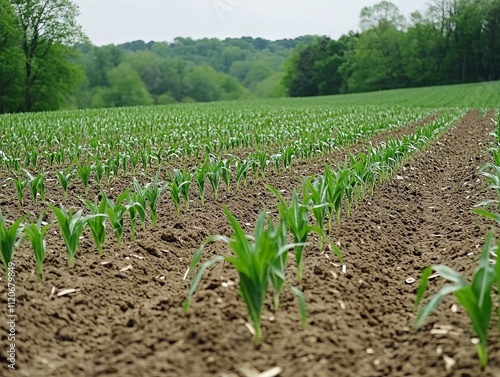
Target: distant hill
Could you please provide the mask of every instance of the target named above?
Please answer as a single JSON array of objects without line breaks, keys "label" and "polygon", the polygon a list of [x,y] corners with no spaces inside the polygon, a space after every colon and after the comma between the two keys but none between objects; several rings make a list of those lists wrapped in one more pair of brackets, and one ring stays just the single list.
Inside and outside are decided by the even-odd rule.
[{"label": "distant hill", "polygon": [[[306,45],[314,40],[316,36],[303,36],[293,39],[286,39],[274,41],[249,37],[220,39],[206,38],[197,40],[179,37],[170,43],[138,40],[118,45],[111,45],[99,47],[88,44],[77,46],[81,54],[80,62],[84,66],[87,79],[85,84],[81,86],[76,96],[79,107],[115,106],[137,104],[158,104],[188,101],[208,101],[257,97],[277,97],[286,94],[282,84],[282,65],[300,43]],[[135,87],[135,97],[123,93],[125,87]],[[119,74],[113,74],[119,68]]]}]

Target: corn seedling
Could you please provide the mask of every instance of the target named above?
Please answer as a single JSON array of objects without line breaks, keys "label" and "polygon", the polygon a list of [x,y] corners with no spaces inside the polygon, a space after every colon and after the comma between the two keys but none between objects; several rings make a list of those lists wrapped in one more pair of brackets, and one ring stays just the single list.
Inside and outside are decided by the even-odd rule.
[{"label": "corn seedling", "polygon": [[20,236],[22,229],[20,228],[23,218],[18,219],[17,221],[12,224],[10,228],[7,227],[5,218],[0,214],[0,250],[3,264],[6,275],[5,276],[7,281],[8,275],[9,265],[10,265],[13,255],[15,251],[23,241],[24,237],[22,235]]},{"label": "corn seedling", "polygon": [[258,163],[258,167],[260,168],[261,176],[264,177],[265,177],[265,173],[268,166],[269,162],[268,156],[266,152],[258,152],[257,151],[256,156]]},{"label": "corn seedling", "polygon": [[189,208],[189,192],[191,181],[191,174],[184,169],[182,171],[178,169],[175,169],[173,173],[174,177],[173,181],[176,181],[177,185],[177,187],[181,195],[185,202],[186,210],[186,212]]},{"label": "corn seedling", "polygon": [[226,189],[229,193],[230,189],[230,185],[231,167],[231,161],[229,160],[223,160],[221,166],[221,176],[224,183],[225,183]]},{"label": "corn seedling", "polygon": [[417,318],[416,327],[419,328],[427,317],[434,311],[446,295],[453,294],[460,305],[464,308],[470,319],[474,333],[478,336],[479,340],[477,346],[477,351],[481,368],[487,367],[488,359],[487,346],[488,340],[488,329],[491,318],[492,304],[491,293],[493,284],[498,282],[499,263],[496,263],[496,267],[490,263],[490,254],[493,249],[493,232],[490,232],[487,236],[480,258],[478,266],[473,277],[471,285],[466,280],[461,274],[446,266],[440,265],[429,267],[423,271],[419,287],[418,287],[415,305],[417,307],[420,303],[424,295],[427,288],[430,275],[433,270],[443,278],[453,283],[444,285],[421,309]]},{"label": "corn seedling", "polygon": [[175,206],[176,210],[176,215],[179,216],[180,214],[180,203],[181,199],[180,194],[180,190],[179,183],[174,178],[171,183],[170,188],[170,192],[171,198]]},{"label": "corn seedling", "polygon": [[139,160],[139,155],[135,153],[131,153],[129,157],[130,157],[130,160],[132,168],[132,173],[135,174],[136,174],[137,167]]},{"label": "corn seedling", "polygon": [[90,177],[92,171],[92,167],[89,165],[85,165],[81,166],[78,166],[77,171],[77,173],[81,180],[84,187],[84,194],[87,195],[88,193],[88,188]]},{"label": "corn seedling", "polygon": [[94,203],[85,199],[83,201],[86,206],[90,211],[92,215],[100,215],[95,217],[88,220],[88,225],[91,230],[91,233],[97,248],[98,254],[102,254],[106,236],[105,223],[106,217],[109,217],[106,213],[107,206],[108,204],[106,196],[103,193],[100,204],[96,202]]},{"label": "corn seedling", "polygon": [[344,189],[345,196],[347,200],[347,216],[350,216],[352,207],[353,206],[353,202],[355,202],[355,189],[359,179],[356,173],[353,169],[349,169],[346,178]]},{"label": "corn seedling", "polygon": [[14,179],[18,201],[21,206],[23,206],[24,202],[24,190],[27,185],[28,185],[30,179],[26,179],[24,180],[20,177],[18,177]]},{"label": "corn seedling", "polygon": [[148,165],[148,159],[150,159],[150,157],[144,150],[140,150],[139,153],[140,158],[143,170],[144,169],[146,169]]},{"label": "corn seedling", "polygon": [[284,168],[286,169],[291,166],[292,160],[293,158],[296,153],[295,148],[293,147],[288,147],[284,149],[282,155],[282,159]]},{"label": "corn seedling", "polygon": [[323,244],[325,239],[324,228],[324,224],[327,210],[330,205],[327,200],[328,190],[328,184],[327,180],[323,175],[314,180],[312,178],[305,180],[303,187],[303,192],[304,202],[311,206],[312,213],[316,221],[319,232],[319,245],[321,252],[323,249]]},{"label": "corn seedling", "polygon": [[68,260],[68,266],[71,267],[74,265],[74,260],[78,247],[79,239],[88,221],[88,220],[101,215],[91,215],[83,216],[82,211],[81,210],[74,213],[72,211],[68,212],[62,205],[60,207],[50,206],[55,214],[62,234],[66,249]]},{"label": "corn seedling", "polygon": [[[297,269],[297,281],[301,281],[303,276],[304,256],[304,250],[307,243],[309,233],[314,232],[321,236],[322,231],[318,226],[309,225],[309,215],[307,205],[300,202],[296,191],[294,190],[292,194],[292,200],[290,205],[287,204],[277,189],[271,186],[267,186],[270,191],[279,199],[278,209],[280,214],[280,218],[285,221],[289,230],[292,235],[296,245],[294,249]],[[343,260],[339,250],[335,245],[334,250],[336,253],[339,260]]]},{"label": "corn seedling", "polygon": [[199,168],[198,167],[194,176],[197,185],[200,193],[200,198],[202,207],[204,205],[205,195],[205,179],[207,175],[208,169],[208,168],[205,163],[200,167]]},{"label": "corn seedling", "polygon": [[55,158],[55,154],[52,152],[46,152],[44,155],[44,156],[46,159],[48,164],[52,167],[54,163]]},{"label": "corn seedling", "polygon": [[253,158],[249,158],[248,162],[250,170],[252,171],[254,179],[254,183],[256,183],[258,182],[259,174],[259,161]]},{"label": "corn seedling", "polygon": [[64,200],[66,201],[68,197],[68,186],[73,174],[72,172],[67,172],[58,171],[56,174],[63,190],[64,194]]},{"label": "corn seedling", "polygon": [[104,173],[104,166],[100,161],[96,161],[91,167],[91,168],[95,175],[96,181],[100,186]]},{"label": "corn seedling", "polygon": [[36,203],[39,195],[42,202],[45,201],[45,173],[41,172],[35,177],[29,171],[25,170],[26,173],[28,177],[28,183],[30,187],[30,190],[32,194],[33,201]]},{"label": "corn seedling", "polygon": [[145,230],[146,216],[146,205],[145,188],[142,187],[135,177],[134,178],[133,183],[134,187],[134,191],[131,195],[130,200],[135,203],[138,203],[141,207],[136,209],[139,218],[141,222],[142,229]]},{"label": "corn seedling", "polygon": [[145,207],[141,204],[140,199],[136,202],[137,195],[128,193],[127,198],[127,202],[126,209],[128,210],[130,219],[130,227],[131,239],[134,240],[136,239],[136,228],[137,218],[138,216],[142,224],[144,224],[145,216],[146,216],[145,211]]},{"label": "corn seedling", "polygon": [[238,190],[240,182],[243,181],[245,186],[246,186],[247,182],[247,174],[249,167],[249,162],[248,160],[240,161],[241,160],[236,160],[236,187]]},{"label": "corn seedling", "polygon": [[328,213],[329,213],[328,228],[328,233],[331,234],[332,228],[333,213],[335,212],[337,224],[340,223],[340,217],[345,188],[345,184],[347,176],[350,173],[346,170],[342,170],[338,172],[334,172],[327,166],[325,166],[324,177],[328,183],[327,188],[327,200],[329,204]]},{"label": "corn seedling", "polygon": [[270,156],[271,162],[272,163],[274,164],[276,174],[279,174],[280,170],[280,166],[281,154],[274,154]]},{"label": "corn seedling", "polygon": [[150,220],[154,228],[156,226],[158,219],[157,206],[157,202],[159,197],[164,190],[168,187],[167,183],[159,183],[159,175],[160,171],[159,169],[153,182],[151,182],[146,185],[143,193],[145,198],[146,198],[149,206],[150,212]]},{"label": "corn seedling", "polygon": [[218,163],[214,161],[211,161],[209,167],[209,172],[207,173],[207,177],[211,185],[214,192],[215,201],[216,200],[218,199],[218,192],[220,180],[220,178],[222,163],[221,161]]},{"label": "corn seedling", "polygon": [[[222,241],[228,244],[234,252],[234,256],[217,256],[201,265],[196,275],[193,279],[183,306],[184,312],[188,310],[191,298],[195,291],[205,270],[217,262],[226,261],[233,265],[237,270],[240,278],[239,285],[240,294],[247,307],[248,315],[254,330],[254,340],[259,341],[262,337],[261,320],[264,301],[268,288],[274,261],[294,246],[293,244],[281,246],[282,242],[282,234],[271,225],[265,227],[266,223],[271,224],[271,220],[266,220],[265,211],[259,215],[253,237],[246,235],[238,222],[226,208],[223,209],[233,229],[234,235],[230,238],[223,236],[215,236],[209,237],[202,247],[196,252],[185,275],[185,278],[198,264],[205,245],[212,242]],[[298,294],[301,318],[304,324],[306,319],[305,303],[302,294],[297,289],[293,289],[294,294]]]},{"label": "corn seedling", "polygon": [[115,203],[111,198],[106,198],[107,204],[106,209],[106,213],[109,219],[111,225],[118,245],[122,244],[121,243],[124,230],[124,216],[127,211],[127,209],[122,203],[127,197],[129,193],[128,189],[123,193],[118,196]]},{"label": "corn seedling", "polygon": [[124,154],[119,157],[121,162],[122,169],[124,174],[127,174],[128,170],[128,168],[129,156],[126,154]]},{"label": "corn seedling", "polygon": [[25,235],[31,243],[34,254],[36,271],[38,281],[42,281],[43,269],[43,265],[45,257],[46,251],[46,245],[45,234],[48,228],[49,224],[42,225],[42,219],[44,214],[42,214],[36,224],[30,224],[25,227],[23,231]]},{"label": "corn seedling", "polygon": [[119,176],[120,162],[120,157],[119,155],[114,158],[115,159],[111,158],[111,168],[113,173],[113,177],[116,178]]}]

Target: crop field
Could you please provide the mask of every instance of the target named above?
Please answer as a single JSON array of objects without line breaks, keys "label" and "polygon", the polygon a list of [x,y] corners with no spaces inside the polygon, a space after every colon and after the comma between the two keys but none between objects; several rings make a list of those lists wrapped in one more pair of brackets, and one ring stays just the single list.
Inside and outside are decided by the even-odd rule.
[{"label": "crop field", "polygon": [[7,115],[0,116],[0,248],[2,262],[0,292],[0,376],[213,376],[236,377],[312,376],[500,376],[500,264],[496,263],[500,200],[500,82],[317,98],[285,99]]}]

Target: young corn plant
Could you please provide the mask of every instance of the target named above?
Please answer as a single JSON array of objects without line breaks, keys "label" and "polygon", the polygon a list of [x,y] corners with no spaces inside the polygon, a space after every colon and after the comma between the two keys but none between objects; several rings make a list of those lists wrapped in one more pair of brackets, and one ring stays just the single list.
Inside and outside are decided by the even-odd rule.
[{"label": "young corn plant", "polygon": [[[131,238],[134,242],[136,239],[136,230],[137,218],[139,218],[143,227],[146,215],[145,207],[141,203],[142,201],[135,193],[133,194],[128,193],[126,198],[127,202],[126,208],[129,214],[130,220],[130,228]],[[136,199],[140,199],[137,202]]]},{"label": "young corn plant", "polygon": [[176,215],[179,216],[180,214],[180,209],[181,197],[180,192],[182,187],[181,186],[186,183],[184,182],[179,185],[178,181],[174,179],[171,183],[170,186],[170,192],[171,198],[175,206],[176,210]]},{"label": "young corn plant", "polygon": [[137,214],[140,220],[141,224],[143,230],[145,230],[146,218],[146,200],[145,191],[146,189],[142,187],[135,177],[134,178],[133,183],[134,187],[134,191],[131,195],[130,201],[139,204],[141,209],[137,208]]},{"label": "young corn plant", "polygon": [[104,166],[99,160],[92,164],[91,167],[92,171],[94,172],[96,181],[99,186],[101,185],[102,180],[104,173]]},{"label": "young corn plant", "polygon": [[90,211],[92,215],[100,215],[95,217],[88,220],[88,225],[91,230],[91,233],[97,248],[99,255],[103,254],[103,247],[105,242],[106,236],[105,221],[108,216],[106,213],[108,203],[105,195],[103,193],[100,203],[94,203],[88,200],[84,199],[83,202]]},{"label": "young corn plant", "polygon": [[249,161],[247,160],[242,161],[238,159],[237,161],[236,159],[236,189],[240,188],[239,187],[240,182],[243,181],[245,186],[246,186],[247,182],[247,175],[249,167]]},{"label": "young corn plant", "polygon": [[207,165],[204,163],[202,166],[197,168],[194,177],[200,193],[200,198],[202,207],[204,205],[205,195],[205,178],[207,177],[208,169]]},{"label": "young corn plant", "polygon": [[351,211],[353,204],[355,201],[355,190],[360,180],[358,176],[354,170],[353,169],[349,169],[346,178],[346,182],[344,192],[345,192],[345,196],[347,200],[347,216],[351,216]]},{"label": "young corn plant", "polygon": [[24,190],[27,185],[28,185],[29,181],[29,179],[25,179],[25,180],[20,177],[18,177],[14,179],[14,181],[17,195],[20,206],[23,206],[24,202]]},{"label": "young corn plant", "polygon": [[191,183],[191,174],[183,168],[183,170],[175,169],[173,173],[174,177],[173,179],[177,184],[177,188],[179,192],[184,200],[186,208],[186,212],[189,208],[189,191]]},{"label": "young corn plant", "polygon": [[63,190],[64,194],[64,200],[66,201],[68,197],[68,187],[71,179],[73,175],[73,172],[69,172],[57,171],[56,174]]},{"label": "young corn plant", "polygon": [[347,169],[344,169],[337,172],[332,171],[327,165],[325,167],[324,176],[326,180],[329,184],[327,186],[327,200],[329,204],[328,213],[328,233],[331,234],[332,228],[333,213],[335,212],[336,221],[338,225],[340,222],[340,217],[346,182],[346,179],[349,173]]},{"label": "young corn plant", "polygon": [[127,207],[121,204],[127,197],[129,193],[128,188],[125,192],[117,196],[116,203],[110,198],[105,197],[107,202],[106,209],[106,213],[109,219],[111,225],[118,245],[121,245],[124,228],[124,216],[127,211]]},{"label": "young corn plant", "polygon": [[111,158],[111,168],[113,173],[113,177],[118,179],[120,167],[121,166],[120,161],[120,157],[118,154],[115,158]]},{"label": "young corn plant", "polygon": [[120,154],[120,158],[122,169],[124,174],[127,174],[128,170],[128,165],[130,157],[130,156],[126,154],[122,154],[121,156]]},{"label": "young corn plant", "polygon": [[43,213],[36,224],[29,224],[23,229],[24,235],[28,238],[31,243],[34,254],[37,279],[39,282],[42,281],[43,271],[43,265],[46,253],[46,244],[45,235],[48,228],[49,224],[43,225],[42,227],[42,223]]},{"label": "young corn plant", "polygon": [[[277,267],[274,261],[295,246],[291,244],[282,245],[282,234],[271,224],[271,220],[266,218],[265,211],[259,215],[253,237],[246,235],[238,222],[226,208],[223,209],[233,229],[234,235],[230,238],[223,236],[215,236],[209,237],[202,247],[195,253],[184,278],[198,265],[205,245],[212,242],[222,241],[228,244],[235,254],[231,256],[217,256],[201,265],[191,284],[183,306],[184,313],[188,310],[191,299],[198,285],[205,270],[217,262],[226,261],[233,265],[238,272],[240,280],[239,285],[240,294],[246,305],[249,318],[254,330],[254,340],[258,342],[262,337],[261,320],[264,302],[268,289],[271,273],[277,273]],[[292,289],[299,299],[299,304],[301,319],[305,325],[306,317],[305,301],[301,292],[296,289]],[[280,271],[283,278],[285,271]],[[266,229],[266,221],[269,225]]]},{"label": "young corn plant", "polygon": [[38,176],[33,176],[29,171],[25,170],[26,173],[28,177],[28,183],[30,187],[30,190],[32,194],[33,201],[36,203],[39,195],[42,202],[45,201],[45,182],[44,184],[46,174],[42,172],[36,175]]},{"label": "young corn plant", "polygon": [[312,214],[316,220],[317,226],[320,231],[319,236],[319,245],[320,251],[322,251],[325,239],[324,224],[328,208],[330,205],[327,199],[328,193],[328,185],[330,184],[325,176],[319,176],[315,181],[313,177],[306,180],[303,186],[303,192],[304,202],[307,203],[311,206]]},{"label": "young corn plant", "polygon": [[20,245],[24,241],[24,236],[21,235],[22,229],[21,224],[24,218],[21,218],[16,221],[10,227],[7,227],[5,218],[0,214],[0,251],[5,272],[5,277],[7,281],[8,275],[9,266],[12,260],[13,255],[15,251]]},{"label": "young corn plant", "polygon": [[89,220],[100,215],[91,215],[83,216],[81,209],[74,214],[72,210],[68,212],[61,204],[60,207],[50,206],[56,216],[65,245],[68,259],[68,266],[73,268],[75,256],[78,248],[79,239],[86,225]]},{"label": "young corn plant", "polygon": [[[493,242],[493,232],[490,232],[487,236],[480,258],[479,263],[470,285],[463,276],[449,267],[442,265],[438,265],[426,268],[423,272],[417,292],[415,307],[418,307],[426,291],[431,273],[433,270],[443,278],[454,284],[446,284],[421,308],[417,317],[416,328],[420,328],[424,321],[437,307],[447,295],[453,294],[459,303],[464,309],[470,318],[473,330],[479,339],[477,346],[476,345],[480,365],[483,369],[487,366],[488,360],[488,354],[487,350],[488,340],[488,330],[491,318],[492,306],[491,292],[494,284],[500,284],[500,263],[490,264],[490,255],[494,249]],[[499,322],[500,320],[500,310],[499,312]]]},{"label": "young corn plant", "polygon": [[159,169],[153,182],[151,182],[146,185],[143,193],[145,198],[146,198],[149,206],[150,212],[150,220],[154,228],[156,226],[158,219],[157,206],[157,202],[159,197],[162,193],[168,186],[168,184],[159,182],[159,175],[160,171]]},{"label": "young corn plant", "polygon": [[271,161],[272,165],[273,163],[275,168],[275,173],[278,174],[279,174],[280,170],[280,163],[282,156],[281,154],[274,154],[270,156]]},{"label": "young corn plant", "polygon": [[283,151],[282,156],[282,160],[284,168],[284,169],[288,169],[291,165],[293,157],[296,155],[296,148],[292,146],[287,146]]},{"label": "young corn plant", "polygon": [[83,164],[85,165],[79,166],[78,165],[77,172],[77,173],[81,180],[84,187],[84,194],[88,196],[88,189],[90,177],[92,171],[92,167],[89,165]]},{"label": "young corn plant", "polygon": [[136,175],[137,167],[139,160],[139,154],[135,153],[130,153],[130,160],[132,168],[132,174]]},{"label": "young corn plant", "polygon": [[249,166],[249,170],[251,170],[254,178],[254,183],[256,183],[258,182],[259,174],[259,161],[253,156],[249,156],[248,162]]},{"label": "young corn plant", "polygon": [[269,162],[268,156],[266,152],[259,152],[255,154],[258,162],[258,166],[260,169],[261,175],[264,179],[267,167],[270,161]]},{"label": "young corn plant", "polygon": [[[290,205],[287,204],[277,189],[271,186],[267,186],[270,191],[276,196],[279,201],[278,208],[280,214],[280,218],[285,220],[288,228],[293,237],[296,246],[294,248],[297,272],[297,281],[300,282],[303,276],[304,256],[304,250],[307,243],[309,233],[314,232],[319,235],[322,235],[322,230],[318,227],[309,224],[309,215],[306,203],[300,203],[297,192],[294,190],[292,194],[292,200]],[[342,262],[342,255],[336,244],[332,244],[333,249],[340,261]]]},{"label": "young corn plant", "polygon": [[[273,287],[273,300],[274,312],[278,311],[280,301],[279,299],[284,286],[286,282],[285,272],[288,256],[288,251],[286,251],[277,256],[271,263],[270,281]],[[287,245],[287,226],[286,219],[281,218],[278,227],[274,228],[273,222],[269,222],[268,227],[271,234],[276,241],[278,250]]]},{"label": "young corn plant", "polygon": [[211,185],[214,192],[214,196],[216,201],[218,198],[218,194],[222,164],[221,160],[220,162],[211,161],[209,167],[209,172],[207,173],[207,177]]}]

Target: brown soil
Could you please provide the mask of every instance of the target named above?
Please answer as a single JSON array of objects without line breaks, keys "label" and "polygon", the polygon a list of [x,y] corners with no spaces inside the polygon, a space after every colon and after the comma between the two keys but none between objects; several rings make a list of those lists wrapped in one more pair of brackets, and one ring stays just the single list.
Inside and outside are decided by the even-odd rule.
[{"label": "brown soil", "polygon": [[[0,375],[41,376],[245,376],[239,368],[245,363],[262,372],[274,367],[284,368],[280,376],[500,376],[500,348],[497,327],[491,326],[490,364],[485,372],[480,372],[467,316],[462,309],[451,311],[453,300],[446,300],[418,333],[412,329],[416,316],[413,307],[417,283],[408,284],[404,281],[410,277],[418,279],[422,269],[431,264],[447,264],[470,277],[490,224],[469,211],[475,204],[492,196],[477,169],[491,157],[485,152],[493,126],[489,118],[472,111],[427,150],[405,165],[395,178],[376,187],[375,194],[361,203],[331,234],[332,240],[340,243],[345,259],[345,274],[330,252],[320,253],[315,239],[307,249],[304,279],[300,285],[308,303],[308,324],[305,329],[300,325],[295,301],[289,291],[283,294],[280,312],[274,314],[268,304],[264,313],[262,342],[255,344],[245,324],[247,320],[244,305],[238,296],[236,275],[227,263],[214,266],[204,276],[187,315],[182,315],[181,306],[189,284],[182,279],[192,255],[209,234],[230,235],[230,228],[220,208],[225,203],[250,233],[257,215],[264,208],[276,214],[276,201],[265,187],[264,182],[288,191],[297,185],[299,175],[318,170],[319,162],[308,168],[305,164],[294,165],[298,170],[274,174],[227,194],[222,186],[218,202],[207,192],[207,204],[201,207],[193,186],[190,210],[177,218],[171,200],[165,194],[159,206],[160,220],[157,228],[140,231],[136,241],[131,241],[126,233],[122,246],[117,247],[110,233],[104,256],[98,256],[88,233],[81,242],[74,269],[67,267],[62,242],[55,226],[51,227],[47,237],[48,251],[42,283],[37,283],[30,248],[27,242],[16,252],[17,318],[17,371],[10,373],[6,366],[7,325],[5,320],[0,321],[1,337]],[[33,205],[28,197],[24,210],[17,209],[14,191],[5,187],[2,209],[7,218],[40,211],[43,205]],[[222,243],[207,247],[205,258],[230,252]],[[7,309],[5,285],[0,285],[0,307]],[[47,199],[60,195],[55,186],[47,192]],[[78,291],[59,297],[57,293],[72,287]],[[124,182],[108,192],[121,192],[129,182]],[[436,279],[431,284],[432,290],[440,286],[444,280]],[[430,333],[436,328],[448,332],[440,335]],[[289,267],[290,279],[294,279],[293,261]],[[456,363],[447,370],[445,359]],[[77,197],[68,202],[78,205]]]}]

